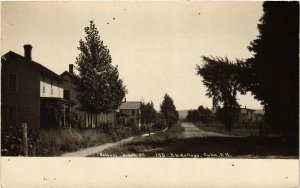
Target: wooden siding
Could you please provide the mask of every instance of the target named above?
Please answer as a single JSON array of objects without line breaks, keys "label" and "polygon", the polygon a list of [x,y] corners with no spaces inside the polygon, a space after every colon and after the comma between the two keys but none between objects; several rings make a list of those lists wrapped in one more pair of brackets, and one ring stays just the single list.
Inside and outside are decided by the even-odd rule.
[{"label": "wooden siding", "polygon": [[63,78],[67,81],[63,81],[62,85],[61,85],[64,91],[65,90],[69,90],[70,92],[70,99],[68,99],[76,102],[78,102],[77,97],[77,92],[75,90],[75,85],[73,84],[72,83],[70,76],[66,74],[66,76],[65,74]]},{"label": "wooden siding", "polygon": [[[1,76],[1,100],[2,104],[1,109],[1,124],[3,129],[9,128],[8,112],[9,107],[16,107],[17,111],[17,115],[16,124],[17,127],[21,126],[21,123],[27,123],[29,128],[40,128],[40,96],[39,73],[32,70],[25,66],[21,63],[8,61],[2,63]],[[8,89],[8,76],[13,73],[17,74],[17,92],[10,92]]]},{"label": "wooden siding", "polygon": [[102,113],[97,115],[94,113],[85,112],[83,111],[79,111],[80,115],[80,127],[83,128],[95,128],[100,126],[104,124],[115,124],[116,122],[116,113],[114,112],[112,112],[108,114],[104,114]]},{"label": "wooden siding", "polygon": [[[52,79],[48,77],[41,75],[40,76],[40,97],[48,97],[63,98],[63,89],[60,83],[59,82]],[[52,88],[51,85],[51,81],[52,83]],[[51,92],[52,89],[52,94]]]},{"label": "wooden siding", "polygon": [[[129,117],[126,117],[126,122],[124,123],[129,123],[131,120],[132,119],[135,125],[141,126],[140,125],[140,110],[138,109],[122,109],[119,111],[123,114],[125,114]],[[134,114],[131,112],[134,111]]]}]

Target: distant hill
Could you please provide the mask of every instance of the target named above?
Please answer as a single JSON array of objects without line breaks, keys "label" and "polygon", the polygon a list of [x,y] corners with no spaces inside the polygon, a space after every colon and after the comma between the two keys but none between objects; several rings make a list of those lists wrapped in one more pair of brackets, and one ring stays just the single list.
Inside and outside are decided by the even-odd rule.
[{"label": "distant hill", "polygon": [[179,119],[182,120],[186,118],[188,114],[188,111],[190,110],[178,110],[179,115]]}]

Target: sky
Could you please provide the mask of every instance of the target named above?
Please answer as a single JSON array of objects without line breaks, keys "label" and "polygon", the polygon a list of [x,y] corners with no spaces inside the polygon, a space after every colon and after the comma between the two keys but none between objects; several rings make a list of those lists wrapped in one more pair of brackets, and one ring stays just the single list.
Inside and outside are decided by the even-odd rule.
[{"label": "sky", "polygon": [[[201,56],[227,56],[231,61],[236,58],[245,59],[252,56],[247,47],[252,40],[258,35],[257,24],[259,19],[262,15],[262,2],[241,2],[191,1],[169,2],[164,1],[156,2],[94,2],[2,2],[1,17],[1,55],[11,51],[24,55],[23,44],[32,44],[32,59],[59,74],[68,69],[68,64],[74,64],[76,58],[80,52],[76,49],[79,45],[79,40],[85,37],[84,28],[89,26],[89,20],[94,20],[101,39],[108,48],[112,57],[112,64],[119,67],[120,76],[129,92],[126,96],[127,101],[153,101],[157,111],[164,95],[167,92],[173,99],[175,105],[178,110],[194,109],[201,105],[212,108],[212,100],[206,96],[206,88],[202,83],[201,77],[196,74],[196,64],[201,65]],[[262,108],[261,104],[249,93],[245,95],[238,95],[238,101],[241,106],[256,109]]]}]

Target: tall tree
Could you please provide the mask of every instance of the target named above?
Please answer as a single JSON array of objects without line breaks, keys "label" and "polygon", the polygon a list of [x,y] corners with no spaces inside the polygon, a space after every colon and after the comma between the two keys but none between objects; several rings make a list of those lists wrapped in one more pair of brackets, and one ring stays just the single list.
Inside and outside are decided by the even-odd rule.
[{"label": "tall tree", "polygon": [[156,121],[156,115],[157,113],[155,109],[154,108],[153,102],[152,101],[147,103],[142,103],[141,108],[141,122],[142,124],[147,126],[149,132],[149,136],[150,136],[151,128]]},{"label": "tall tree", "polygon": [[213,99],[214,106],[218,107],[219,111],[218,116],[222,123],[224,123],[228,131],[231,131],[231,128],[238,119],[239,109],[239,104],[237,103],[236,96],[238,91],[244,94],[245,90],[241,86],[238,81],[240,78],[239,74],[239,69],[236,63],[231,62],[227,58],[215,57],[210,57],[202,56],[202,60],[203,64],[202,66],[197,65],[196,69],[198,75],[202,76],[203,80],[203,84],[207,87],[207,91],[206,95]]},{"label": "tall tree", "polygon": [[252,58],[247,59],[244,74],[245,78],[242,80],[247,89],[251,91],[257,99],[261,101],[265,108],[265,119],[274,131],[281,133],[288,136],[299,134],[299,56],[299,3],[295,1],[293,2],[263,2],[263,9],[264,13],[258,25],[259,34],[256,39],[250,43],[249,50],[254,53]]},{"label": "tall tree", "polygon": [[160,110],[166,120],[168,127],[168,129],[173,125],[179,120],[179,115],[173,102],[173,99],[167,94],[165,94],[162,104],[160,106]]},{"label": "tall tree", "polygon": [[75,78],[77,86],[78,95],[77,97],[81,104],[81,108],[84,110],[95,113],[108,113],[112,110],[117,109],[121,103],[127,91],[121,79],[119,78],[118,67],[114,67],[112,64],[112,59],[110,55],[109,50],[106,45],[104,46],[103,42],[100,38],[98,31],[93,21],[90,21],[90,26],[85,28],[84,30],[86,34],[85,41],[80,39],[78,49],[80,52],[79,56],[76,58],[76,62],[79,73]]}]

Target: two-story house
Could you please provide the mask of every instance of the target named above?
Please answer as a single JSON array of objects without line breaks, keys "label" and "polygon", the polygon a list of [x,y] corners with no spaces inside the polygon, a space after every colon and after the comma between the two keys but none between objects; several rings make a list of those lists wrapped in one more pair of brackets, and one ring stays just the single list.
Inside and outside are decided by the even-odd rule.
[{"label": "two-story house", "polygon": [[122,103],[119,108],[119,113],[120,113],[119,117],[120,121],[124,124],[129,124],[129,123],[139,127],[141,126],[141,120],[140,122],[141,114],[141,102],[126,102],[126,100],[125,98],[125,102]]},{"label": "two-story house", "polygon": [[[32,60],[31,55],[32,45],[24,45],[24,56],[23,56],[11,51],[2,56],[1,61],[2,66],[1,71],[1,125],[2,129],[18,127],[23,123],[27,123],[29,128],[41,128],[64,127],[70,126],[70,122],[66,121],[70,119],[66,114],[70,114],[70,109],[75,103],[72,101],[63,99],[63,88],[62,86],[63,78],[42,65]],[[48,106],[51,104],[56,104],[62,108],[61,110],[62,114],[61,116],[57,115],[57,109],[49,110]],[[54,124],[48,121],[54,118],[49,117],[51,114],[59,119],[59,124]]]},{"label": "two-story house", "polygon": [[69,71],[64,71],[61,75],[61,76],[64,80],[62,84],[63,89],[64,88],[63,93],[63,97],[67,100],[71,100],[76,102],[76,106],[75,107],[79,115],[80,127],[83,128],[93,128],[98,127],[102,124],[115,124],[116,122],[116,112],[114,111],[108,114],[101,113],[99,114],[83,111],[80,108],[80,103],[77,99],[77,96],[76,85],[74,82],[74,69],[73,64],[69,64]]},{"label": "two-story house", "polygon": [[250,109],[245,106],[243,109],[242,107],[240,113],[238,123],[245,125],[257,125],[261,122],[263,121],[264,115],[264,110],[261,109],[259,110]]}]

